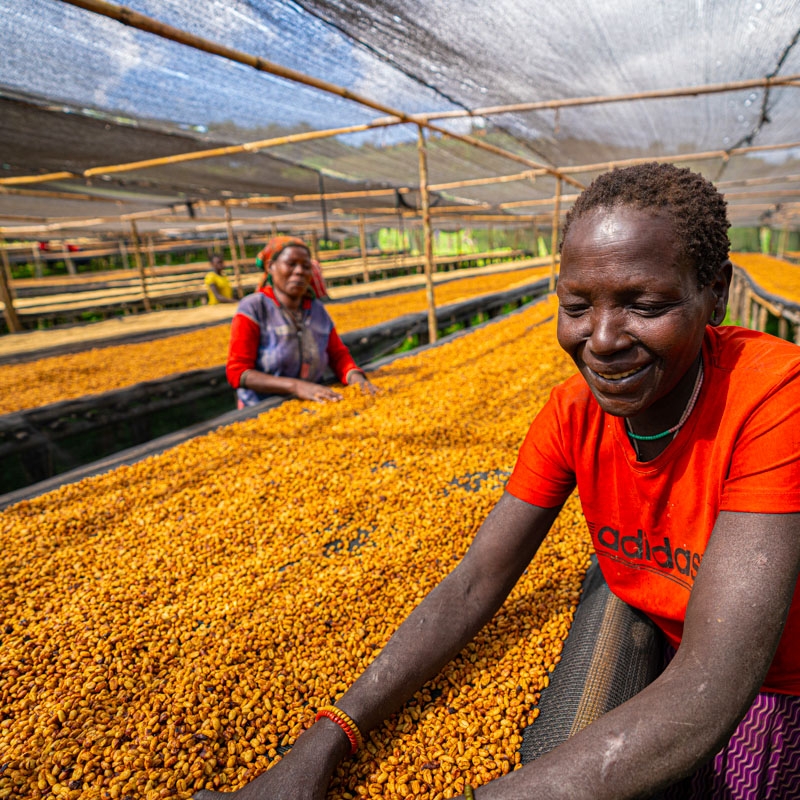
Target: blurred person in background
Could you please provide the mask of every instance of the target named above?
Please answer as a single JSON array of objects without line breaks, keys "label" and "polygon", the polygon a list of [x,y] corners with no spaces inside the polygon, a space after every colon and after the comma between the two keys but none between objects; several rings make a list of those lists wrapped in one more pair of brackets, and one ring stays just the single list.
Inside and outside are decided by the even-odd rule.
[{"label": "blurred person in background", "polygon": [[[323,300],[329,298],[326,284],[324,279],[319,261],[312,258],[311,261],[312,270],[311,281],[311,288],[318,300]],[[269,242],[257,255],[255,263],[257,268],[263,270],[268,259],[270,250]],[[268,274],[266,270],[260,279],[257,287],[259,290],[266,286],[268,278]]]},{"label": "blurred person in background", "polygon": [[211,256],[210,263],[211,270],[206,275],[204,281],[208,296],[207,301],[209,305],[224,303],[231,303],[236,302],[233,298],[233,287],[227,278],[224,274],[224,261],[220,255],[215,254]]},{"label": "blurred person in background", "polygon": [[271,239],[260,255],[265,270],[263,286],[242,300],[233,319],[226,371],[229,383],[237,390],[238,407],[252,406],[274,395],[293,395],[303,400],[338,401],[342,395],[321,383],[327,368],[331,369],[341,383],[346,385],[359,384],[365,391],[374,392],[376,388],[356,364],[340,337],[327,311],[312,289],[313,267],[310,252],[304,241],[296,237],[280,236]]}]

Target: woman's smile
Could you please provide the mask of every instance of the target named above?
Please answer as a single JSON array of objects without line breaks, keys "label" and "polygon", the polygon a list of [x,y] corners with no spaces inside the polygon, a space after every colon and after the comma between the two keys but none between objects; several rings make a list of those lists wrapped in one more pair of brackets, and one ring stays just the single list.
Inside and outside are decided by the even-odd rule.
[{"label": "woman's smile", "polygon": [[596,209],[578,220],[570,229],[564,244],[558,287],[559,306],[558,337],[562,348],[572,357],[601,407],[609,414],[635,419],[646,428],[667,429],[680,417],[692,388],[705,328],[714,309],[714,294],[710,287],[698,288],[696,272],[676,243],[671,220],[666,215],[646,213],[628,206]]}]

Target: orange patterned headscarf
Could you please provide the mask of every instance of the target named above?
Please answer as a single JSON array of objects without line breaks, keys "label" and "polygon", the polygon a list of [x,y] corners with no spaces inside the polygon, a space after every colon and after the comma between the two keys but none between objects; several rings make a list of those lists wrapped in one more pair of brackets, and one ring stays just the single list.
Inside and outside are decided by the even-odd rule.
[{"label": "orange patterned headscarf", "polygon": [[278,257],[281,252],[287,247],[292,246],[298,246],[310,251],[307,244],[301,238],[283,235],[271,238],[263,249],[258,254],[257,259],[261,261],[261,265],[265,268],[274,260]]}]

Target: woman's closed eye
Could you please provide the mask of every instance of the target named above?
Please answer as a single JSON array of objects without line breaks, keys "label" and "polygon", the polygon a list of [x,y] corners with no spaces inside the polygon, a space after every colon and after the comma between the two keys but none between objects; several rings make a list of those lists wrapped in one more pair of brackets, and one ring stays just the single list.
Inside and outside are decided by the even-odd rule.
[{"label": "woman's closed eye", "polygon": [[580,316],[587,311],[590,307],[588,303],[572,303],[563,303],[560,305],[560,309],[569,316],[574,317]]},{"label": "woman's closed eye", "polygon": [[674,304],[638,302],[637,302],[631,304],[629,307],[633,312],[641,316],[650,317],[655,317],[667,312],[673,308]]}]

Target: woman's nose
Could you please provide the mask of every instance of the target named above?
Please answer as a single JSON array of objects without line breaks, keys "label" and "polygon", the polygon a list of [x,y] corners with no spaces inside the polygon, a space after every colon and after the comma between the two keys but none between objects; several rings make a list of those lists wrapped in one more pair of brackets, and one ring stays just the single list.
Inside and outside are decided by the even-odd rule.
[{"label": "woman's nose", "polygon": [[626,349],[632,344],[632,337],[625,331],[624,315],[614,310],[595,310],[592,314],[592,326],[589,341],[589,345],[593,353],[600,355],[606,355]]}]

